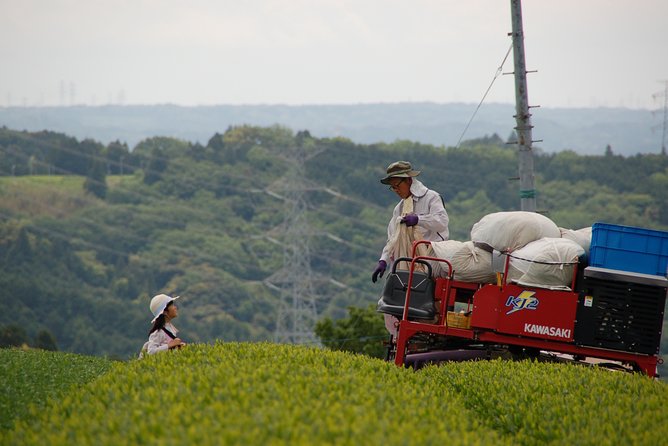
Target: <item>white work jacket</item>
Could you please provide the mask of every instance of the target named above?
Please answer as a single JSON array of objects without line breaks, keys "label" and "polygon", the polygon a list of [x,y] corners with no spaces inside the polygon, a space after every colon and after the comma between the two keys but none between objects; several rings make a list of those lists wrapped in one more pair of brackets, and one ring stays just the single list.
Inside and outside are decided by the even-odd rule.
[{"label": "white work jacket", "polygon": [[[147,354],[154,354],[158,352],[168,350],[168,344],[172,339],[161,328],[151,333],[149,337],[147,348]],[[170,323],[166,323],[164,327],[177,337],[178,330]]]},{"label": "white work jacket", "polygon": [[[418,222],[416,226],[420,229],[423,234],[423,239],[431,241],[444,241],[449,239],[449,232],[448,227],[449,219],[441,197],[437,192],[429,189],[417,179],[413,178],[411,189],[411,197],[413,200],[413,211],[418,217]],[[397,227],[396,220],[402,215],[403,199],[395,207],[393,211],[393,215],[388,225],[387,231],[388,235],[388,241],[392,239]],[[394,260],[386,245],[382,252],[380,260],[384,260],[390,266]]]}]

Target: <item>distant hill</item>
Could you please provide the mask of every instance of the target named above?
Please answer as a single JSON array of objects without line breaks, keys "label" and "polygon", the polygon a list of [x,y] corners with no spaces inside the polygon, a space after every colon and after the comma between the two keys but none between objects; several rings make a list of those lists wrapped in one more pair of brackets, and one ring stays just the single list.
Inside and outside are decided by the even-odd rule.
[{"label": "distant hill", "polygon": [[[204,144],[216,133],[223,133],[229,126],[246,124],[258,126],[282,125],[295,131],[307,130],[316,137],[342,136],[361,144],[409,140],[439,146],[456,146],[476,107],[476,104],[396,103],[291,106],[285,105],[228,105],[187,107],[172,105],[130,106],[16,107],[0,107],[0,125],[11,129],[32,131],[47,130],[66,133],[80,139],[91,138],[105,144],[117,140],[125,142],[132,148],[142,140],[155,136],[167,136]],[[572,150],[580,154],[603,154],[609,144],[614,153],[627,156],[639,153],[659,153],[661,145],[660,132],[653,132],[652,127],[659,123],[649,110],[635,110],[620,108],[534,108],[533,112],[534,140],[541,140],[533,145],[547,152]],[[462,139],[469,140],[497,134],[506,141],[515,125],[513,104],[483,104]]]}]

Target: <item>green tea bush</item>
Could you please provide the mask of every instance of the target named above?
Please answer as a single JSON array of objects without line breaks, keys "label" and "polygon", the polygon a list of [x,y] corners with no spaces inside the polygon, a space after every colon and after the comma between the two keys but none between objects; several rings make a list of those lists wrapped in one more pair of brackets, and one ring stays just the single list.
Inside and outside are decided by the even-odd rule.
[{"label": "green tea bush", "polygon": [[62,395],[73,386],[83,384],[106,372],[111,366],[111,361],[103,358],[39,350],[0,349],[0,432],[11,427],[15,418],[27,417],[30,404],[43,407],[48,397],[57,398]]},{"label": "green tea bush", "polygon": [[554,444],[603,445],[665,444],[668,434],[668,385],[641,375],[573,365],[524,361],[513,362],[497,361],[454,363],[425,369],[421,373],[443,386],[456,390],[468,409],[474,412],[485,425],[512,439],[515,444],[535,445]]},{"label": "green tea bush", "polygon": [[27,421],[19,421],[3,440],[2,444],[94,445],[185,444],[200,445],[239,444],[261,445],[272,444],[437,444],[508,444],[493,430],[480,425],[476,417],[465,408],[462,400],[455,392],[425,375],[398,368],[392,364],[359,355],[304,347],[270,344],[219,343],[213,346],[193,344],[179,351],[156,354],[140,361],[114,365],[110,372],[32,414]]},{"label": "green tea bush", "polygon": [[[553,444],[604,445],[663,444],[668,436],[667,385],[643,376],[573,365],[532,362],[485,361],[444,364],[415,372],[366,356],[309,347],[260,343],[218,343],[214,345],[192,344],[182,350],[153,355],[139,361],[111,364],[107,369],[90,369],[91,382],[73,387],[61,383],[69,372],[80,377],[85,374],[68,368],[53,371],[53,379],[58,385],[37,379],[39,384],[70,390],[54,392],[46,403],[32,405],[17,419],[13,428],[0,432],[0,445],[214,445],[225,444],[278,445],[321,444],[426,445],[439,444],[534,445]],[[46,366],[40,363],[26,364],[28,374],[41,375],[33,369]]]}]

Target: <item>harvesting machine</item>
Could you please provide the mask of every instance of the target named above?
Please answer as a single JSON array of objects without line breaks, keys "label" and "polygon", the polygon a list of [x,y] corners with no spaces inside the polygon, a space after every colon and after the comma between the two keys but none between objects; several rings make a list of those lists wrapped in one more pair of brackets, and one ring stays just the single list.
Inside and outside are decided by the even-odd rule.
[{"label": "harvesting machine", "polygon": [[[668,282],[664,274],[668,252],[668,238],[660,239],[658,247],[650,239],[651,251],[647,257],[647,243],[642,246],[628,234],[623,234],[606,245],[597,245],[598,258],[607,257],[600,267],[590,260],[580,262],[574,270],[571,286],[558,290],[517,284],[507,280],[510,253],[496,253],[497,283],[472,283],[455,280],[452,264],[443,258],[416,255],[418,245],[430,243],[421,240],[414,243],[412,257],[399,259],[394,264],[378,304],[378,311],[398,317],[398,334],[388,345],[388,360],[393,360],[397,365],[417,368],[427,363],[508,355],[601,364],[626,370],[641,372],[651,377],[657,376],[657,364],[661,363],[659,349]],[[442,277],[434,277],[431,270],[436,261],[448,271]],[[630,242],[634,251],[619,250],[614,246]],[[396,270],[400,260],[410,262],[409,270]],[[637,271],[645,269],[649,257],[653,275]],[[425,265],[420,272],[416,265]]]}]

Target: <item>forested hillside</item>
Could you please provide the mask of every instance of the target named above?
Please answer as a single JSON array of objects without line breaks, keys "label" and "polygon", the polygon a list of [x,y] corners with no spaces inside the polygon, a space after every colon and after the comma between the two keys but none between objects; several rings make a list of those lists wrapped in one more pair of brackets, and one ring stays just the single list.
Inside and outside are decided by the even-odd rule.
[{"label": "forested hillside", "polygon": [[[150,327],[149,297],[160,292],[181,295],[178,325],[187,341],[273,339],[279,296],[269,284],[279,282],[286,250],[285,237],[292,207],[286,197],[300,196],[306,204],[304,216],[309,228],[302,236],[308,241],[319,315],[325,317],[342,318],[348,306],[365,307],[376,301],[381,285],[371,283],[370,276],[385,241],[387,220],[398,197],[378,182],[390,162],[404,158],[423,171],[420,180],[443,195],[450,218],[451,239],[468,240],[470,227],[488,212],[519,209],[516,150],[497,138],[468,141],[459,148],[442,148],[400,140],[392,144],[360,145],[343,138],[321,138],[279,127],[265,128],[241,126],[213,135],[205,145],[160,136],[142,141],[131,150],[119,141],[107,145],[51,132],[31,133],[0,129],[0,305],[0,327],[13,327],[31,340],[44,331],[52,334],[60,350],[99,355],[130,356],[137,352]],[[668,157],[659,155],[616,156],[580,156],[570,151],[535,155],[538,208],[563,228],[580,229],[597,221],[668,230]]]}]

